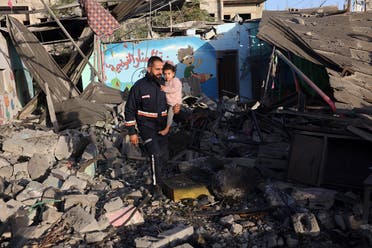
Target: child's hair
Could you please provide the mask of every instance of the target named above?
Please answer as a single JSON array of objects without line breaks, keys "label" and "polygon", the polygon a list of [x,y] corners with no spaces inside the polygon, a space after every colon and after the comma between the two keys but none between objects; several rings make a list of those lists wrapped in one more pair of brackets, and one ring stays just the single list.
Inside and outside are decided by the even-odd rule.
[{"label": "child's hair", "polygon": [[176,70],[176,66],[173,65],[167,62],[166,62],[163,67],[163,71],[168,70],[172,70],[175,74]]}]

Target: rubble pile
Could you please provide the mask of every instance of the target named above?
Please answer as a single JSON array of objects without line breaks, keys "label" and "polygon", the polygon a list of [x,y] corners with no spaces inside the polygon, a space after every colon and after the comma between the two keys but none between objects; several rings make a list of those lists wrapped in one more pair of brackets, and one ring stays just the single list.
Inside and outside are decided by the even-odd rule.
[{"label": "rubble pile", "polygon": [[[16,123],[0,126],[0,247],[22,247],[35,245],[39,247],[194,247],[365,247],[372,245],[372,226],[362,223],[363,207],[359,191],[329,189],[285,182],[289,149],[288,137],[283,131],[233,99],[227,99],[219,105],[204,99],[197,99],[185,104],[183,123],[173,128],[170,138],[170,151],[172,155],[167,167],[168,188],[164,188],[164,196],[156,199],[152,195],[150,162],[142,150],[129,144],[126,132],[114,123],[87,125],[74,129],[66,129],[57,133],[47,129],[33,128],[23,123]],[[178,189],[177,182],[187,187]]]}]

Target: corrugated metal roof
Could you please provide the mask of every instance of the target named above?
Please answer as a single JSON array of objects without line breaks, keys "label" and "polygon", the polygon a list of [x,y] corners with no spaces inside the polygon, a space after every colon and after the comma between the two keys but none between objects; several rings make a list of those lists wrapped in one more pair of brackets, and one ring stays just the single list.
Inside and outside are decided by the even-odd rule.
[{"label": "corrugated metal roof", "polygon": [[334,91],[334,97],[340,102],[353,108],[363,108],[367,106],[371,107],[372,99],[372,43],[370,42],[372,37],[372,12],[356,12],[344,14],[332,15],[327,15],[321,12],[316,12],[312,14],[264,11],[259,30],[258,37],[263,40],[283,50],[288,51],[314,63],[325,66],[330,76],[330,84]]}]

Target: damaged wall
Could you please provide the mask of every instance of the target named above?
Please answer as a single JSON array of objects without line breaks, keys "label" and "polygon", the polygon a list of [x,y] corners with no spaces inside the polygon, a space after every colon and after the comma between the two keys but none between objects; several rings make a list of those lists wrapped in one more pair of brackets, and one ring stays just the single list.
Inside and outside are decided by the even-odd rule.
[{"label": "damaged wall", "polygon": [[[195,82],[195,78],[200,81],[202,91],[211,98],[216,99],[221,95],[220,86],[229,89],[229,81],[230,77],[221,79],[221,75],[236,75],[236,89],[232,92],[240,95],[246,99],[252,99],[252,84],[250,58],[253,56],[262,55],[261,51],[268,47],[261,43],[255,38],[258,26],[258,22],[243,23],[245,24],[232,23],[228,23],[216,26],[213,39],[207,40],[203,40],[196,36],[176,37],[153,40],[147,40],[139,42],[127,42],[111,44],[103,44],[101,47],[103,55],[103,69],[105,73],[105,83],[112,87],[123,90],[127,87],[131,87],[136,81],[144,75],[148,58],[153,55],[159,56],[166,60],[172,61],[177,67],[177,72],[176,76],[185,81],[191,78],[191,82]],[[235,72],[225,68],[225,66],[222,62],[220,68],[218,59],[223,62],[225,54],[230,54],[236,62],[236,68],[232,68]],[[83,84],[88,84],[87,79],[83,79]],[[88,68],[85,68],[86,74],[90,74]],[[225,80],[225,83],[221,85],[220,80]],[[196,73],[191,77],[191,72]]]},{"label": "damaged wall", "polygon": [[127,87],[131,87],[137,80],[143,77],[146,72],[147,61],[150,56],[156,55],[177,65],[177,71],[176,76],[181,79],[192,80],[192,72],[199,74],[201,78],[202,86],[203,91],[208,95],[213,97],[217,96],[216,64],[214,61],[216,60],[215,49],[208,43],[196,37],[175,37],[171,38],[154,40],[148,40],[136,43],[132,42],[128,42],[112,44],[107,44],[103,45],[103,49],[105,62],[104,67],[106,78],[105,82],[109,86],[123,90]]},{"label": "damaged wall", "polygon": [[16,87],[13,71],[12,72],[7,42],[3,35],[0,32],[0,93],[0,125],[4,124],[13,119],[13,117],[17,114],[20,109],[20,104],[17,96]]}]

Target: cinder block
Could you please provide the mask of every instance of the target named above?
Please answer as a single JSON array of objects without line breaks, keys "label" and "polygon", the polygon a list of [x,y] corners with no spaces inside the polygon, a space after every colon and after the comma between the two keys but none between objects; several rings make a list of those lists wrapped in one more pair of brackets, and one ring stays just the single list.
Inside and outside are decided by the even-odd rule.
[{"label": "cinder block", "polygon": [[198,196],[203,195],[210,195],[210,194],[206,186],[197,183],[186,177],[182,175],[178,175],[164,180],[164,185],[163,190],[165,195],[174,201],[179,201],[182,199],[196,199]]},{"label": "cinder block", "polygon": [[320,231],[320,229],[315,216],[311,213],[297,213],[293,215],[292,214],[292,219],[295,232],[301,234],[306,234],[310,235],[315,236],[319,235]]}]

